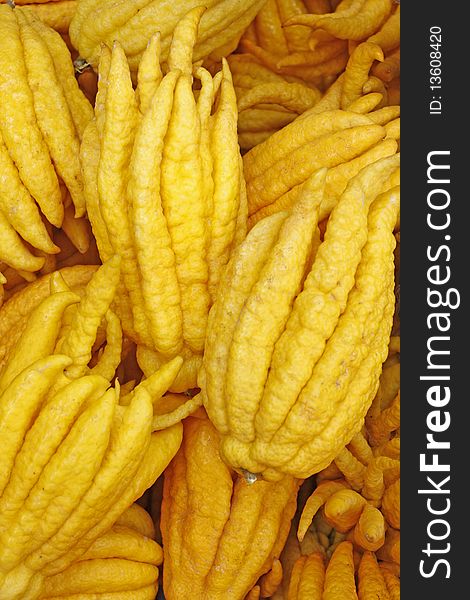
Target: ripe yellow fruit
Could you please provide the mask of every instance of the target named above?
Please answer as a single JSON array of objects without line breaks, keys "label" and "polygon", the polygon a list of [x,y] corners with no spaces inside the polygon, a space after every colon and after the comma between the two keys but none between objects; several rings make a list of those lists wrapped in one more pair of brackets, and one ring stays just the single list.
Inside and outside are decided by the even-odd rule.
[{"label": "ripe yellow fruit", "polygon": [[[0,9],[0,254],[0,259],[15,269],[31,273],[40,270],[45,264],[44,255],[56,254],[60,250],[53,242],[44,220],[56,227],[60,227],[64,219],[64,207],[68,196],[73,204],[76,217],[84,216],[85,202],[79,156],[79,148],[84,126],[93,116],[92,107],[79,88],[75,78],[71,57],[59,34],[42,23],[26,8],[14,8],[1,4]],[[43,253],[43,257],[37,256],[23,242]]]},{"label": "ripe yellow fruit", "polygon": [[219,600],[227,598],[228,589],[232,600],[242,600],[255,585],[260,576],[274,569],[270,585],[279,577],[279,565],[274,566],[287,537],[291,520],[295,510],[297,490],[300,482],[289,476],[276,483],[261,481],[250,484],[230,470],[219,455],[219,439],[217,431],[203,414],[201,418],[190,417],[184,421],[183,443],[180,450],[165,471],[160,524],[165,552],[163,589],[167,600],[179,600],[190,596],[196,600],[208,598]]},{"label": "ripe yellow fruit", "polygon": [[[111,46],[115,40],[121,45],[129,59],[132,70],[135,74],[143,52],[153,34],[159,31],[161,36],[161,45],[162,58],[165,63],[168,57],[172,34],[179,21],[191,10],[201,5],[198,0],[184,0],[174,5],[170,11],[167,4],[161,0],[130,0],[116,4],[113,0],[78,0],[76,12],[70,25],[70,35],[72,43],[84,59],[97,68],[100,54],[100,44],[105,43]],[[249,24],[263,4],[264,0],[208,0],[203,4],[207,9],[202,19],[198,36],[195,45],[193,59],[197,61],[210,56],[219,59],[234,50],[243,31]]]},{"label": "ripe yellow fruit", "polygon": [[[222,272],[232,249],[245,236],[247,212],[241,160],[237,137],[237,105],[230,71],[226,62],[213,78],[204,68],[197,68],[193,76],[193,49],[204,10],[198,7],[188,13],[176,26],[168,56],[168,70],[163,77],[161,65],[162,36],[154,36],[144,52],[137,76],[137,90],[133,90],[128,63],[120,45],[116,42],[112,50],[103,48],[99,70],[100,78],[95,108],[95,119],[86,131],[81,149],[88,213],[102,260],[116,253],[121,257],[122,283],[118,289],[116,309],[126,335],[138,344],[137,359],[142,370],[148,375],[180,354],[185,361],[171,389],[175,393],[197,387],[197,372],[201,364],[208,313],[216,292]],[[192,88],[197,79],[202,87],[196,96]]]},{"label": "ripe yellow fruit", "polygon": [[199,379],[205,408],[222,436],[221,452],[225,460],[236,469],[249,471],[267,479],[276,479],[284,472],[304,479],[326,467],[359,430],[377,389],[382,363],[386,357],[394,310],[394,230],[400,199],[393,188],[380,193],[399,163],[399,155],[381,159],[361,170],[349,183],[328,221],[324,238],[319,245],[313,243],[324,182],[324,170],[312,176],[290,214],[279,212],[258,222],[232,256],[224,273],[217,298],[210,314],[203,364]]},{"label": "ripe yellow fruit", "polygon": [[155,598],[158,586],[159,567],[163,560],[163,551],[159,544],[154,541],[155,533],[152,521],[147,512],[137,504],[133,504],[127,509],[110,529],[97,538],[87,551],[62,572],[43,578],[39,600],[44,600],[66,595],[76,595],[84,600],[90,599],[99,593],[122,599],[131,598],[142,600]]}]

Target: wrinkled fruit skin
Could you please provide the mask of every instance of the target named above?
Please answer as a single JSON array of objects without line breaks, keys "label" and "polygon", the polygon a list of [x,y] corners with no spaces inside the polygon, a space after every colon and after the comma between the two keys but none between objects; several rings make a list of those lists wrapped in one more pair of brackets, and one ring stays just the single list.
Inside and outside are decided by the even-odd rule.
[{"label": "wrinkled fruit skin", "polygon": [[[81,148],[87,209],[102,261],[115,253],[122,258],[122,278],[117,294],[116,308],[124,333],[137,344],[137,362],[147,377],[174,358],[181,356],[184,363],[169,391],[180,393],[197,387],[197,374],[202,361],[208,313],[216,292],[222,271],[233,249],[246,234],[247,212],[242,163],[237,136],[237,105],[230,70],[225,59],[214,78],[202,66],[193,72],[194,48],[206,11],[200,7],[192,10],[177,23],[168,54],[168,70],[164,76],[162,35],[155,34],[143,53],[137,74],[137,88],[133,88],[129,62],[120,43],[115,41],[112,49],[103,46],[99,69],[98,92],[95,107],[95,118],[86,130]],[[192,85],[200,82],[201,90],[197,96]]]},{"label": "wrinkled fruit skin", "polygon": [[[156,31],[160,31],[162,42],[162,59],[167,60],[172,34],[178,21],[192,9],[202,4],[197,0],[185,0],[176,4],[170,14],[164,1],[157,3],[150,0],[130,0],[116,9],[112,0],[92,2],[78,0],[76,11],[70,26],[71,41],[82,57],[97,68],[102,41],[111,46],[116,39],[122,46],[131,61],[131,69],[135,72],[148,40]],[[243,31],[254,17],[263,4],[265,0],[222,1],[218,0],[209,0],[204,3],[207,10],[201,21],[200,34],[194,52],[194,61],[211,57],[218,60],[234,50]]]},{"label": "wrinkled fruit skin", "polygon": [[234,469],[249,471],[271,481],[286,473],[303,479],[325,468],[360,429],[377,388],[382,364],[386,357],[394,310],[394,230],[399,206],[399,187],[390,187],[390,177],[399,167],[399,154],[375,162],[361,170],[349,183],[329,219],[324,239],[314,243],[318,211],[322,192],[321,171],[311,177],[292,213],[278,212],[256,224],[231,258],[210,316],[203,365],[199,380],[207,413],[222,435],[221,454]]},{"label": "wrinkled fruit skin", "polygon": [[[116,256],[91,272],[69,271],[69,282],[89,277],[81,296],[71,291],[59,270],[48,277],[49,295],[43,285],[33,286],[32,293],[20,294],[29,303],[24,318],[25,324],[15,344],[3,352],[4,363],[0,371],[0,436],[2,440],[0,463],[0,599],[5,600],[37,599],[43,587],[46,594],[92,592],[98,578],[111,591],[130,591],[135,583],[155,591],[161,554],[153,544],[135,538],[133,534],[119,529],[109,532],[117,523],[144,528],[145,518],[122,518],[123,513],[154,483],[177,451],[182,439],[182,426],[179,422],[153,433],[153,397],[164,384],[166,373],[154,373],[153,387],[146,382],[137,385],[124,403],[118,382],[114,388],[108,381],[114,377],[115,364],[104,351],[93,369],[87,367],[100,323],[104,315],[111,321],[109,309],[119,278],[120,259]],[[11,317],[10,302],[14,308],[17,300],[14,296],[0,311],[7,327]],[[144,544],[147,564],[139,562],[138,550]],[[65,316],[71,309],[74,313],[67,324]],[[125,548],[131,553],[128,557],[119,555]],[[80,561],[87,552],[91,560]],[[106,555],[109,546],[118,548]],[[106,543],[96,541],[104,534]],[[137,559],[131,551],[134,543]],[[108,348],[114,344],[108,337]]]},{"label": "wrinkled fruit skin", "polygon": [[218,599],[242,600],[263,574],[268,572],[284,545],[295,509],[299,481],[289,476],[276,484],[258,481],[251,485],[230,470],[219,456],[219,435],[203,414],[202,418],[190,417],[184,421],[183,446],[165,471],[161,519],[161,529],[165,551],[164,592],[167,600],[179,600],[190,596],[198,600],[207,598]]}]

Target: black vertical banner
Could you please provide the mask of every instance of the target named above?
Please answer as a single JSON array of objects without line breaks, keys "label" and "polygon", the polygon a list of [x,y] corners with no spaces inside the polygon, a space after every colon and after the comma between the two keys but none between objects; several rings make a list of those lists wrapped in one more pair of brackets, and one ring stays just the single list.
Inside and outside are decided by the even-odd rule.
[{"label": "black vertical banner", "polygon": [[468,494],[469,475],[463,464],[468,461],[470,444],[467,409],[470,400],[466,381],[470,372],[468,291],[470,230],[466,210],[470,204],[469,192],[464,187],[464,176],[470,177],[468,138],[468,73],[466,53],[470,36],[465,19],[458,16],[455,4],[434,0],[423,2],[402,2],[401,7],[401,99],[402,115],[401,164],[402,168],[401,221],[401,416],[401,599],[468,598],[468,577],[467,552],[462,551],[470,529]]}]

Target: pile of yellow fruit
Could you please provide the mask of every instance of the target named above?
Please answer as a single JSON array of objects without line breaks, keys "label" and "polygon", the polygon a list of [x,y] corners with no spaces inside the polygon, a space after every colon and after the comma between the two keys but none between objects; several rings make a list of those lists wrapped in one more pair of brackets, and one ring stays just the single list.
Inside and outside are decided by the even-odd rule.
[{"label": "pile of yellow fruit", "polygon": [[400,330],[399,307],[400,178],[400,5],[394,0],[206,0],[30,0],[0,0],[0,522],[0,600],[397,600],[400,596]]}]

